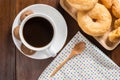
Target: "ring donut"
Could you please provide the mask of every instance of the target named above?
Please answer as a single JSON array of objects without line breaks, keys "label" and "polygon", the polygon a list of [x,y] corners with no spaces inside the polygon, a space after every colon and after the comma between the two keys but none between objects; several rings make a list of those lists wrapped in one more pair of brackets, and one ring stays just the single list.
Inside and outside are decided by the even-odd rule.
[{"label": "ring donut", "polygon": [[111,15],[105,6],[101,4],[97,3],[93,9],[86,13],[84,12],[79,11],[77,14],[77,20],[79,25],[84,32],[92,36],[101,36],[105,34],[103,33],[106,33],[110,28],[112,19]]},{"label": "ring donut", "polygon": [[67,3],[72,7],[77,9],[78,10],[82,11],[86,11],[90,10],[95,6],[98,1],[99,0],[66,0]]},{"label": "ring donut", "polygon": [[101,0],[102,4],[107,8],[110,9],[112,5],[112,0]]},{"label": "ring donut", "polygon": [[117,0],[113,0],[112,11],[113,15],[117,18],[120,18],[120,2]]}]

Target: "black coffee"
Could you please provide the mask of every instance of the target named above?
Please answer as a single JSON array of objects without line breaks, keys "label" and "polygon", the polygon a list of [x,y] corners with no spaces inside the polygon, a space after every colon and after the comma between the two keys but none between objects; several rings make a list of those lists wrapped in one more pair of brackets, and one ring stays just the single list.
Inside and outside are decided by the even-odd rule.
[{"label": "black coffee", "polygon": [[30,46],[38,47],[42,47],[46,45],[52,40],[53,36],[53,31],[54,33],[53,28],[50,22],[47,20],[41,17],[35,17],[30,19],[25,23],[23,30],[23,34],[24,38],[28,44],[32,45]]}]

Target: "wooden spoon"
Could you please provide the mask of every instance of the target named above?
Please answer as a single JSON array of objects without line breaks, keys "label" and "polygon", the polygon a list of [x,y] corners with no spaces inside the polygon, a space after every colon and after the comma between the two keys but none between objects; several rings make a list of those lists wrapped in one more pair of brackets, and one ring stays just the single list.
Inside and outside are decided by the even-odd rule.
[{"label": "wooden spoon", "polygon": [[67,58],[55,69],[51,75],[51,77],[55,75],[64,64],[73,57],[79,54],[85,49],[85,44],[86,46],[85,42],[79,42],[79,43],[75,45],[71,53],[68,57],[69,58]]}]

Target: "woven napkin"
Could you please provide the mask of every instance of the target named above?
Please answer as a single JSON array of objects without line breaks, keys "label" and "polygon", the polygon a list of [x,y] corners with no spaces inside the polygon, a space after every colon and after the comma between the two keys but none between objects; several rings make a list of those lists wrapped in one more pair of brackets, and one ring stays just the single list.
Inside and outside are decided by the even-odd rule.
[{"label": "woven napkin", "polygon": [[[39,80],[120,80],[120,67],[118,66],[110,59],[99,49],[85,38],[79,31],[66,46],[59,54],[51,63],[43,72],[38,79]],[[75,57],[74,57],[65,64],[53,77],[50,77],[51,74],[59,64],[65,60],[71,52],[71,51],[76,43],[81,42],[79,41],[84,41],[86,44],[86,49],[79,55]]]}]

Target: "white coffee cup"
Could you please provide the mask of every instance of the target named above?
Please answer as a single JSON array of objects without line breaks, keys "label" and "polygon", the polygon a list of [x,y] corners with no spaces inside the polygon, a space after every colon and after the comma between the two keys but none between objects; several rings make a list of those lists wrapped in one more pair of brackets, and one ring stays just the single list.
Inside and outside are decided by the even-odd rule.
[{"label": "white coffee cup", "polygon": [[[56,32],[56,27],[54,26],[56,26],[54,22],[51,18],[51,17],[45,14],[39,13],[34,13],[29,15],[21,22],[20,27],[19,33],[21,41],[26,47],[32,50],[37,51],[41,51],[46,50],[49,56],[53,57],[56,56],[57,53],[53,52],[56,51],[50,46],[54,43]],[[23,34],[23,30],[25,23],[30,19],[35,17],[41,17],[49,21],[51,24],[53,28],[54,33],[53,31],[53,37],[51,41],[46,45],[42,47],[37,47],[31,46],[29,43],[28,44],[24,38]]]}]

